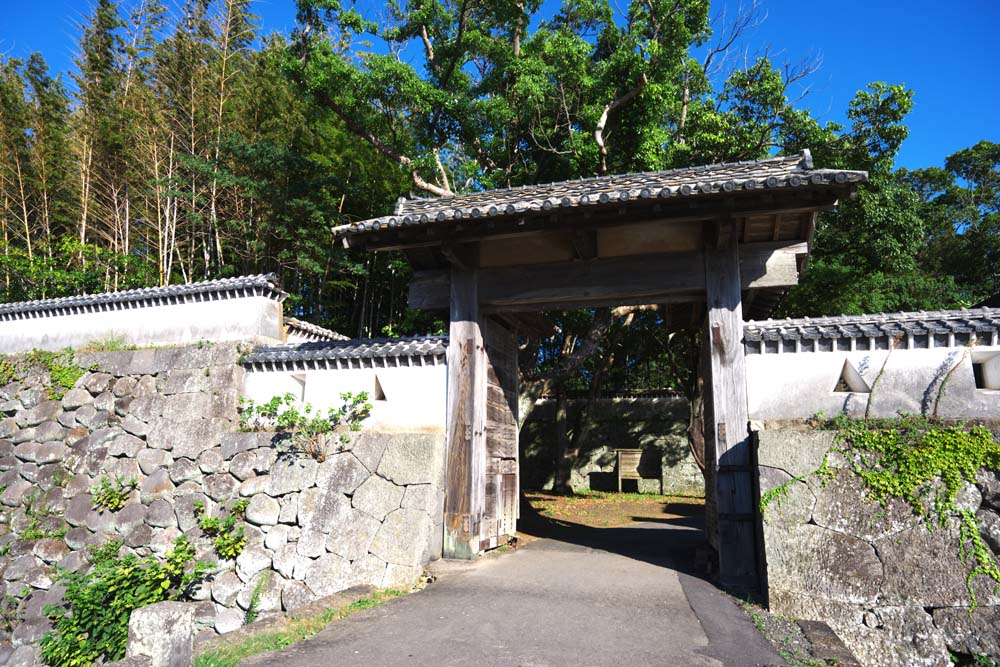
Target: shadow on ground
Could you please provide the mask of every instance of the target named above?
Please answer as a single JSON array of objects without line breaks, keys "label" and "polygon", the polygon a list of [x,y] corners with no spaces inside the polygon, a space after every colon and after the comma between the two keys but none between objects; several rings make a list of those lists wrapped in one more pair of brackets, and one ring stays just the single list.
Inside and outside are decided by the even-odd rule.
[{"label": "shadow on ground", "polygon": [[541,515],[523,495],[517,530],[530,538],[551,540],[600,550],[672,569],[687,575],[708,580],[704,565],[699,563],[699,552],[704,552],[707,544],[704,532],[704,505],[681,503],[668,503],[664,508],[663,518],[633,517],[635,524],[615,527],[593,527]]}]

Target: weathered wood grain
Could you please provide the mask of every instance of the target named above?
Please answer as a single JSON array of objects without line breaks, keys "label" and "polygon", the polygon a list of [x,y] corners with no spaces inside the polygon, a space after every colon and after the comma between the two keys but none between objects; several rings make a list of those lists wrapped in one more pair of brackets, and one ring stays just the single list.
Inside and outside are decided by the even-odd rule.
[{"label": "weathered wood grain", "polygon": [[485,499],[485,384],[486,380],[485,357],[477,295],[477,270],[453,268],[450,280],[451,321],[449,329],[448,365],[447,420],[448,447],[446,480],[444,557],[468,559],[476,557],[480,552],[480,537]]},{"label": "weathered wood grain", "polygon": [[[512,310],[558,308],[682,301],[698,302],[704,300],[706,287],[704,268],[706,259],[700,251],[589,260],[511,267],[497,267],[479,270],[479,301],[485,312]],[[797,256],[807,251],[803,243],[770,242],[739,246],[739,286],[743,289],[792,286],[798,282]],[[449,301],[448,274],[444,270],[416,271],[410,284],[409,304],[412,308],[426,310],[446,309]]]},{"label": "weathered wood grain", "polygon": [[746,385],[746,370],[742,332],[743,327],[741,296],[740,264],[735,227],[729,220],[722,219],[718,244],[706,245],[704,274],[706,283],[708,341],[710,361],[710,377],[706,379],[705,388],[710,397],[706,402],[705,436],[711,439],[715,468],[714,473],[720,558],[720,579],[724,585],[739,588],[755,588],[757,574],[749,448],[748,425],[749,420]]}]

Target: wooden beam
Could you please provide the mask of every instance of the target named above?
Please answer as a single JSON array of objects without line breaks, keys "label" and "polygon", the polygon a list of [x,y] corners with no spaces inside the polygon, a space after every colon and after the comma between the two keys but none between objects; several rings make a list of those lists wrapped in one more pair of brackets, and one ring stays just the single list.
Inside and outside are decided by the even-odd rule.
[{"label": "wooden beam", "polygon": [[478,269],[454,267],[451,271],[450,286],[450,340],[447,352],[448,387],[447,392],[447,457],[443,552],[446,558],[473,559],[481,553],[480,536],[484,505],[485,483],[485,434],[486,366],[482,332],[482,322],[478,306]]},{"label": "wooden beam", "polygon": [[740,259],[735,231],[731,221],[724,221],[719,247],[705,247],[704,269],[708,315],[707,319],[710,372],[705,384],[706,402],[705,428],[709,451],[714,451],[714,473],[721,583],[725,586],[740,589],[756,588],[757,570],[752,477],[748,428],[749,419],[746,384],[746,370],[742,334],[743,322],[741,296]]},{"label": "wooden beam", "polygon": [[[702,253],[671,253],[658,255],[610,258],[509,267],[479,268],[479,301],[485,313],[515,310],[538,310],[607,305],[638,305],[652,303],[703,301],[706,287],[704,268],[705,259]],[[805,252],[804,244],[763,243],[742,245],[739,249],[740,289],[755,289],[796,285],[798,279],[796,255]],[[421,310],[439,310],[449,307],[449,272],[440,270],[416,271],[410,284],[409,306]]]}]

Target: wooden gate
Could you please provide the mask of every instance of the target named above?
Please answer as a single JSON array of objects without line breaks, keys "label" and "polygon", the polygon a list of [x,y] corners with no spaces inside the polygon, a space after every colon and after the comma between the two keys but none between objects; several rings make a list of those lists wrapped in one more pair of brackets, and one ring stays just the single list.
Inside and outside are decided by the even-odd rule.
[{"label": "wooden gate", "polygon": [[486,363],[485,482],[484,517],[481,527],[481,549],[490,549],[509,542],[516,532],[519,504],[518,449],[518,389],[517,342],[516,334],[495,319],[489,317],[484,324],[484,341]]}]

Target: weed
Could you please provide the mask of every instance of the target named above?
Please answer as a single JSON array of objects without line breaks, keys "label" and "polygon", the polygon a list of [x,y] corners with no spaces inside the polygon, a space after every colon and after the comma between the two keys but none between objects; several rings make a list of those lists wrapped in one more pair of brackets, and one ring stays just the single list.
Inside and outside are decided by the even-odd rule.
[{"label": "weed", "polygon": [[305,617],[294,617],[280,629],[254,635],[242,641],[203,653],[195,658],[193,667],[235,667],[248,657],[262,653],[287,647],[312,637],[333,621],[345,618],[359,612],[382,604],[386,601],[406,594],[406,591],[391,589],[376,592],[369,596],[344,607],[328,609],[317,615]]},{"label": "weed", "polygon": [[[220,517],[208,517],[203,501],[196,501],[194,505],[194,513],[199,522],[199,526],[206,535],[214,538],[214,545],[217,555],[226,560],[233,560],[241,553],[247,542],[245,525],[242,523],[249,500],[241,499],[230,506],[228,513]],[[221,511],[226,512],[225,506],[220,506]]]},{"label": "weed", "polygon": [[[288,444],[293,450],[310,456],[321,462],[326,458],[321,446],[321,437],[342,427],[352,431],[360,431],[362,422],[370,415],[372,408],[366,392],[353,393],[347,392],[340,395],[343,402],[340,408],[330,408],[325,416],[313,410],[312,405],[306,404],[300,411],[299,403],[291,393],[274,397],[264,404],[256,405],[252,399],[243,399],[241,403],[241,427],[245,430],[276,430],[289,436]],[[349,441],[348,433],[340,433],[340,446],[346,445]]]},{"label": "weed", "polygon": [[91,488],[92,500],[94,507],[101,511],[108,510],[115,513],[127,504],[129,494],[138,486],[137,480],[133,478],[126,481],[123,477],[116,478],[113,483],[106,477],[101,479],[99,485]]}]

